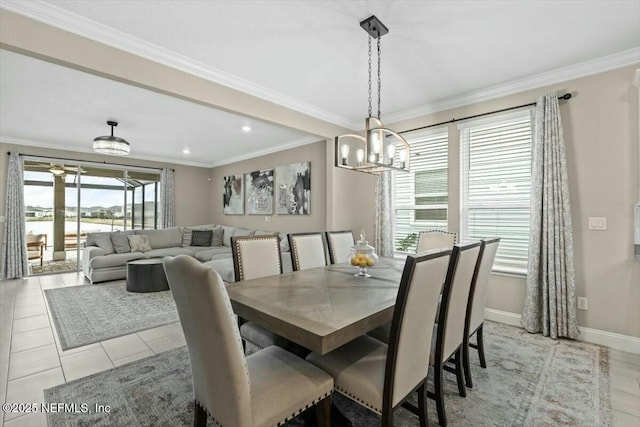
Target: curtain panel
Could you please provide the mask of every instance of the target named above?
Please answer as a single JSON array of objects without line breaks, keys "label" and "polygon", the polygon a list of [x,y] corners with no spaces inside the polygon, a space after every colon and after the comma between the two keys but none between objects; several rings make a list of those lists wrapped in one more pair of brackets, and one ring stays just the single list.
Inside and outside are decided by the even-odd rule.
[{"label": "curtain panel", "polygon": [[0,279],[11,279],[23,277],[29,275],[29,266],[26,242],[25,227],[24,186],[24,165],[23,160],[18,152],[10,152],[6,185],[5,214],[5,221],[3,225],[2,256],[0,263]]},{"label": "curtain panel", "polygon": [[160,210],[160,219],[159,223],[161,228],[169,228],[175,226],[175,190],[174,169],[165,168],[161,170],[160,181],[161,186],[160,203],[161,203]]},{"label": "curtain panel", "polygon": [[376,189],[375,187],[376,202],[374,232],[374,243],[377,254],[381,256],[394,256],[394,250],[395,218],[393,197],[394,171],[384,171],[376,180]]},{"label": "curtain panel", "polygon": [[571,214],[565,150],[559,106],[556,93],[552,93],[539,98],[536,104],[533,143],[529,262],[525,300],[522,322],[527,331],[535,333],[539,332],[554,339],[559,337],[576,338],[579,334],[576,316],[575,280]]}]

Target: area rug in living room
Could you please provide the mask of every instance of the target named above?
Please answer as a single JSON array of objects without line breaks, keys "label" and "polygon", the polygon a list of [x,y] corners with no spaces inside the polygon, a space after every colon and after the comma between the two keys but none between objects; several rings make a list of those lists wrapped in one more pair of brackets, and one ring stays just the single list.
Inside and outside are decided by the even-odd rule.
[{"label": "area rug in living room", "polygon": [[65,350],[129,334],[178,321],[178,316],[173,298],[170,291],[143,293],[128,292],[124,280],[105,284],[85,285],[45,290],[45,294],[60,341],[61,347]]},{"label": "area rug in living room", "polygon": [[[449,426],[613,426],[611,406],[608,349],[594,345],[566,340],[555,341],[538,335],[530,335],[521,329],[486,321],[485,336],[487,369],[480,368],[476,354],[471,356],[474,387],[468,390],[466,398],[458,397],[454,374],[445,373],[445,401]],[[119,425],[152,426],[192,426],[193,406],[191,370],[186,346],[102,372],[45,390],[45,402],[85,403],[91,409],[97,404],[110,406],[110,413],[90,411],[86,413],[60,412],[47,414],[49,426],[108,426]],[[379,417],[341,395],[334,393],[334,402],[353,423],[354,427],[366,427],[380,425]],[[407,427],[417,425],[417,417],[400,408],[394,415],[394,426]],[[428,401],[430,425],[437,425],[437,417],[433,401]],[[299,417],[286,424],[291,427],[304,425]]]}]

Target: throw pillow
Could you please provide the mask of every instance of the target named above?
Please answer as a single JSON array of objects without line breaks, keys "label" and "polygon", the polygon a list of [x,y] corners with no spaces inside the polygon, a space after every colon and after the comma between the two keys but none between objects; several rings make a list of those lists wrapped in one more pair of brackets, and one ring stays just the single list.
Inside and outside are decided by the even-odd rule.
[{"label": "throw pillow", "polygon": [[151,251],[151,245],[150,247],[148,236],[144,235],[130,235],[126,237],[129,239],[129,244],[131,248],[131,252],[146,252]]},{"label": "throw pillow", "polygon": [[212,240],[212,230],[193,230],[191,240],[191,246],[211,246]]},{"label": "throw pillow", "polygon": [[114,254],[115,250],[112,243],[110,235],[106,233],[102,234],[103,233],[98,233],[95,237],[95,244],[104,251],[104,255]]},{"label": "throw pillow", "polygon": [[131,248],[129,244],[128,236],[126,234],[118,233],[112,233],[110,237],[115,253],[124,253],[131,252]]},{"label": "throw pillow", "polygon": [[218,227],[212,230],[212,237],[211,241],[210,246],[222,246],[223,244],[224,229],[220,227]]}]

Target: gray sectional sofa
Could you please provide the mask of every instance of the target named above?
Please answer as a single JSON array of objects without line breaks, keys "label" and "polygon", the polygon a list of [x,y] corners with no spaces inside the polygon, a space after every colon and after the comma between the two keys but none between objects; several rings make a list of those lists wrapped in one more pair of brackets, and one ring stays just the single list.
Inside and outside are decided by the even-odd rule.
[{"label": "gray sectional sofa", "polygon": [[[192,256],[208,266],[216,270],[225,282],[234,282],[235,278],[231,248],[231,237],[236,236],[278,234],[277,232],[258,230],[251,230],[221,225],[211,224],[191,227],[178,227],[155,230],[137,230],[91,233],[87,235],[82,261],[84,275],[93,283],[124,279],[126,275],[126,262],[143,258],[152,258],[184,254]],[[148,239],[150,250],[140,251],[128,251],[120,245],[121,238],[132,235],[145,235]],[[221,240],[214,238],[213,246],[192,246],[191,238],[194,230],[213,230]],[[288,241],[285,234],[280,233],[280,246],[282,258],[283,271],[287,272],[292,270],[291,258]]]}]

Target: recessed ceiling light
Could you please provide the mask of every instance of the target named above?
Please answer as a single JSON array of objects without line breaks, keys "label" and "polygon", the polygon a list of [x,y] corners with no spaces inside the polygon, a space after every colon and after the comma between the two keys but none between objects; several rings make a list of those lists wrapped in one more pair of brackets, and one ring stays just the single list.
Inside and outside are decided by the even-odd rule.
[{"label": "recessed ceiling light", "polygon": [[251,127],[247,125],[246,125],[242,127],[242,130],[245,132],[249,132],[251,131]]},{"label": "recessed ceiling light", "polygon": [[190,154],[190,152],[189,148],[185,148],[182,150],[183,154]]}]

